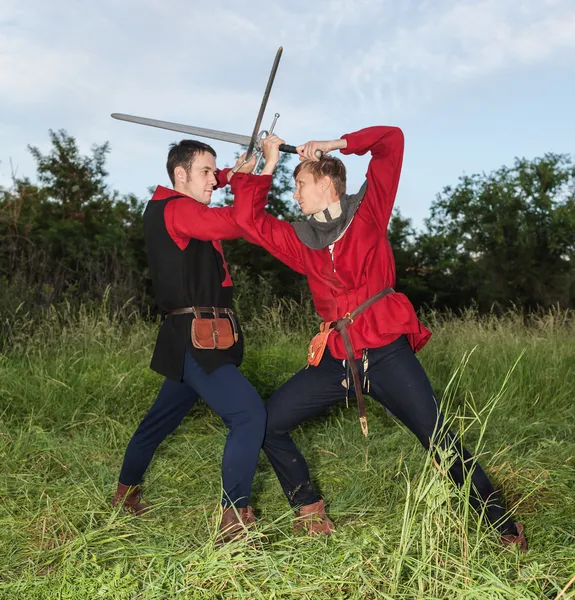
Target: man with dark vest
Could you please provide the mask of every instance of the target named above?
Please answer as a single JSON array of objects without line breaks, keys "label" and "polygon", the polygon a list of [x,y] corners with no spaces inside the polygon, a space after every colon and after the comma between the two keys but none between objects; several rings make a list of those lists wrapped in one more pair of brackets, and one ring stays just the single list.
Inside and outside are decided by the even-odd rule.
[{"label": "man with dark vest", "polygon": [[[522,526],[510,518],[486,474],[447,427],[426,373],[415,355],[429,340],[431,333],[419,321],[412,305],[406,296],[395,291],[395,266],[387,231],[401,172],[404,143],[400,128],[379,126],[367,128],[331,141],[307,143],[297,148],[301,161],[294,173],[296,189],[294,197],[310,220],[293,224],[277,219],[265,211],[270,178],[241,174],[232,179],[236,222],[244,228],[247,236],[293,269],[307,276],[316,310],[324,322],[308,351],[308,367],[298,372],[272,395],[266,406],[268,414],[264,448],[291,506],[298,510],[296,527],[315,535],[332,533],[334,526],[326,514],[324,503],[312,485],[306,461],[293,442],[289,433],[303,421],[318,415],[345,397],[348,391],[356,395],[362,429],[368,435],[363,394],[368,392],[411,430],[426,449],[439,461],[436,447],[453,452],[448,474],[460,486],[469,474],[472,483],[470,501],[499,530],[504,544],[516,544],[525,551],[527,546]],[[371,155],[366,181],[357,195],[346,195],[346,170],[341,160],[328,156],[316,157],[317,150],[325,154],[339,149],[343,154]],[[284,141],[271,135],[263,143],[268,173],[279,158],[278,146]]]},{"label": "man with dark vest", "polygon": [[172,145],[167,158],[167,170],[174,189],[158,186],[144,212],[145,245],[155,298],[163,317],[150,367],[165,378],[155,402],[138,427],[128,445],[113,502],[136,514],[144,513],[150,507],[142,498],[141,481],[158,445],[177,428],[200,396],[220,416],[229,430],[222,459],[223,509],[219,537],[220,541],[228,541],[256,520],[248,503],[265,429],[266,411],[260,396],[238,369],[243,357],[243,337],[241,327],[231,309],[233,288],[220,240],[239,238],[244,232],[235,224],[233,207],[208,208],[214,188],[227,184],[235,170],[246,171],[253,168],[254,160],[242,166],[243,156],[234,169],[216,170],[216,153],[210,146],[193,140],[185,140]]}]

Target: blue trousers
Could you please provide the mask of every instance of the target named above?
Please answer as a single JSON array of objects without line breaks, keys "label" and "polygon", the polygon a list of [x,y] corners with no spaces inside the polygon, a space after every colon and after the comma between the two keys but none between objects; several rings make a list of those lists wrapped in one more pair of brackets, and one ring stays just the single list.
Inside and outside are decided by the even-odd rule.
[{"label": "blue trousers", "polygon": [[175,430],[200,397],[220,416],[229,430],[226,441],[222,463],[223,496],[222,503],[225,507],[233,505],[239,508],[248,506],[252,484],[265,431],[266,419],[266,409],[256,390],[234,365],[226,364],[207,374],[187,351],[186,352],[182,382],[165,379],[155,402],[138,427],[127,447],[119,479],[120,483],[131,486],[140,484],[157,447],[169,434]]},{"label": "blue trousers", "polygon": [[[368,351],[369,363],[367,372],[370,384],[369,395],[389,410],[412,431],[426,450],[430,450],[431,442],[442,447],[456,447],[456,458],[448,471],[455,484],[461,485],[469,472],[472,483],[470,502],[478,511],[485,507],[487,518],[503,532],[517,534],[515,523],[507,516],[503,503],[482,468],[446,427],[431,385],[423,368],[404,335],[389,345]],[[272,395],[266,406],[268,414],[264,450],[275,471],[290,504],[294,507],[316,503],[320,498],[311,482],[307,463],[290,436],[290,432],[303,422],[324,412],[331,406],[345,398],[345,390],[341,383],[346,377],[346,368],[341,360],[334,359],[327,348],[320,365],[299,371]],[[363,379],[363,363],[357,359],[358,368]],[[353,381],[350,377],[351,391],[353,395]]]}]

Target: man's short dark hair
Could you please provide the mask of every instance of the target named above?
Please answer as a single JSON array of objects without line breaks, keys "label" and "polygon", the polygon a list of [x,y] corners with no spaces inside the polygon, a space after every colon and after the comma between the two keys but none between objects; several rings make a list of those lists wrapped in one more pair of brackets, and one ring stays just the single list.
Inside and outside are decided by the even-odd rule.
[{"label": "man's short dark hair", "polygon": [[217,158],[215,150],[207,144],[194,140],[183,140],[178,143],[171,143],[168,155],[166,167],[172,185],[175,185],[174,171],[176,167],[181,166],[188,172],[197,154],[208,152]]},{"label": "man's short dark hair", "polygon": [[342,161],[335,157],[327,156],[323,156],[320,160],[316,161],[312,160],[304,160],[298,164],[294,171],[294,179],[296,179],[299,173],[302,171],[311,173],[316,183],[322,176],[328,176],[334,185],[335,191],[338,196],[342,196],[346,190],[346,170]]}]

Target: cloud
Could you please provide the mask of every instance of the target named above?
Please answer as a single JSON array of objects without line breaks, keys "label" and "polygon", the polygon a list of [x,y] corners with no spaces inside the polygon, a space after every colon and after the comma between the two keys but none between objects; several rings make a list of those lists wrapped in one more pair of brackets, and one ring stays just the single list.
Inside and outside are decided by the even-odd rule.
[{"label": "cloud", "polygon": [[352,53],[346,62],[346,69],[350,74],[350,82],[360,100],[363,109],[372,111],[374,106],[397,112],[407,109],[423,97],[440,93],[446,86],[457,85],[473,78],[484,77],[502,70],[533,66],[575,51],[575,6],[568,0],[526,0],[522,2],[501,2],[497,0],[478,0],[451,2],[423,2],[416,12],[410,12],[408,17],[388,3],[371,16],[371,22],[381,23],[384,19],[394,24],[383,36],[367,35],[371,40],[367,47]]},{"label": "cloud", "polygon": [[501,2],[496,0],[409,0],[399,3],[388,0],[327,0],[317,3],[301,0],[277,4],[256,0],[245,10],[234,3],[215,0],[204,4],[173,0],[168,7],[162,0],[79,2],[30,0],[26,13],[15,0],[4,0],[0,46],[0,93],[4,103],[23,104],[58,101],[71,110],[80,106],[87,110],[110,99],[129,110],[147,110],[171,118],[169,112],[212,113],[220,123],[227,113],[257,105],[275,49],[282,43],[285,49],[274,93],[291,108],[296,106],[312,120],[321,119],[326,101],[339,117],[351,102],[362,112],[410,110],[427,96],[435,94],[441,85],[453,85],[503,69],[540,63],[575,48],[575,7],[570,0],[529,0]]},{"label": "cloud", "polygon": [[15,33],[11,35],[5,31],[0,37],[0,90],[3,102],[21,105],[38,105],[53,100],[54,94],[59,88],[69,90],[77,72],[82,69],[84,62],[84,57],[79,53],[73,55],[46,48],[21,33]]},{"label": "cloud", "polygon": [[[525,69],[572,60],[575,36],[575,7],[572,0],[345,0],[271,2],[258,0],[243,5],[229,0],[214,0],[204,3],[181,0],[102,0],[93,3],[88,0],[2,0],[0,31],[0,178],[8,172],[11,156],[22,174],[31,174],[34,165],[25,148],[29,142],[47,151],[47,130],[63,128],[76,137],[84,153],[95,143],[111,142],[110,176],[124,191],[136,191],[152,183],[162,168],[166,146],[178,135],[111,120],[110,112],[122,112],[247,134],[251,132],[276,49],[283,44],[284,52],[264,122],[266,128],[275,110],[282,115],[277,129],[291,143],[337,135],[373,123],[406,121],[408,117],[425,112],[425,104],[479,79],[489,84],[489,77],[509,69]],[[222,162],[231,162],[235,148],[226,144],[217,149]]]}]

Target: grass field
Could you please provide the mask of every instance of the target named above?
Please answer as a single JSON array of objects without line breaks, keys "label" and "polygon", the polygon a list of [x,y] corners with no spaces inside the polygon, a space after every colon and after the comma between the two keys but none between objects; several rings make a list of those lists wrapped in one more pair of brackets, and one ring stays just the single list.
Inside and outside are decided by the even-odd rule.
[{"label": "grass field", "polygon": [[[178,430],[160,447],[144,483],[154,510],[144,517],[130,517],[109,506],[127,441],[156,395],[161,378],[148,369],[156,328],[135,318],[122,323],[104,312],[52,313],[40,322],[14,317],[10,349],[0,356],[0,599],[69,599],[274,598],[501,599],[575,598],[575,326],[564,313],[551,313],[532,319],[528,327],[518,315],[479,318],[471,313],[460,318],[427,317],[435,335],[419,356],[455,428],[463,432],[466,445],[474,451],[526,529],[531,550],[525,555],[500,548],[495,534],[467,506],[465,495],[443,478],[409,432],[374,402],[368,401],[370,437],[364,441],[353,404],[336,406],[326,417],[307,423],[295,433],[338,529],[332,538],[313,539],[293,534],[291,516],[274,474],[263,456],[256,477],[252,502],[263,523],[247,542],[216,548],[214,544],[220,488],[219,465],[226,432],[219,419],[200,402]],[[273,390],[304,364],[308,332],[292,313],[291,334],[284,334],[285,306],[246,326],[248,348],[243,370],[266,400]]]}]

